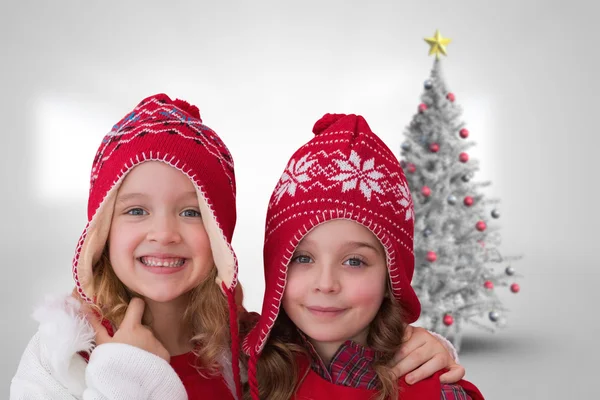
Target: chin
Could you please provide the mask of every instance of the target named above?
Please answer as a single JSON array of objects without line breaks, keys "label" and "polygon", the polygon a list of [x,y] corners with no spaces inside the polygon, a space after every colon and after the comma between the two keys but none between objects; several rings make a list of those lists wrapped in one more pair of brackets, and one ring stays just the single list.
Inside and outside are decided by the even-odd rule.
[{"label": "chin", "polygon": [[137,293],[146,299],[159,303],[167,303],[177,299],[186,293],[186,291],[165,289],[160,289],[156,289],[148,290],[142,290]]},{"label": "chin", "polygon": [[307,329],[301,329],[305,334],[313,340],[320,342],[344,342],[352,337],[351,333],[347,332],[331,331],[331,329],[324,328],[320,328],[312,326]]},{"label": "chin", "polygon": [[153,301],[157,303],[167,303],[172,301],[178,298],[179,296],[159,295],[150,296],[144,295],[143,297],[146,299]]}]

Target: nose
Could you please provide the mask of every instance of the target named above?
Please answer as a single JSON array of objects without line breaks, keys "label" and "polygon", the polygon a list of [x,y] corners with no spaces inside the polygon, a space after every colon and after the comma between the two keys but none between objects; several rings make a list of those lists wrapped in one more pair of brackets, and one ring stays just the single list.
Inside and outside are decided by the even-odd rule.
[{"label": "nose", "polygon": [[153,219],[151,228],[148,233],[147,238],[149,241],[164,245],[175,244],[181,242],[181,237],[178,226],[177,219],[173,217],[165,215],[155,215]]},{"label": "nose", "polygon": [[329,265],[322,265],[316,268],[317,272],[315,277],[314,290],[318,292],[325,293],[335,293],[339,292],[341,287],[337,269],[333,266]]}]

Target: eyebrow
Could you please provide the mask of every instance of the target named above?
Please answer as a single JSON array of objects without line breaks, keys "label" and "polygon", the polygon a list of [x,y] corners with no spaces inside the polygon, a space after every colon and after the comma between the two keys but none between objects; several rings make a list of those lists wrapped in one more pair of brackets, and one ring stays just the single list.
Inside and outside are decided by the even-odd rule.
[{"label": "eyebrow", "polygon": [[[341,245],[345,248],[357,249],[360,248],[367,248],[372,250],[380,254],[380,249],[375,245],[368,242],[362,241],[348,241]],[[304,240],[304,244],[309,245],[313,245],[315,241],[308,240]]]},{"label": "eyebrow", "polygon": [[344,244],[345,247],[350,248],[368,248],[378,253],[380,253],[380,252],[379,248],[372,244],[368,242],[358,241],[349,241]]},{"label": "eyebrow", "polygon": [[[137,199],[139,198],[143,199],[148,197],[148,195],[142,193],[135,192],[131,193],[127,193],[122,195],[118,195],[117,200],[119,202],[126,202],[133,199]],[[195,200],[197,197],[197,193],[194,191],[188,191],[180,196],[178,200],[186,200],[193,197]]]}]

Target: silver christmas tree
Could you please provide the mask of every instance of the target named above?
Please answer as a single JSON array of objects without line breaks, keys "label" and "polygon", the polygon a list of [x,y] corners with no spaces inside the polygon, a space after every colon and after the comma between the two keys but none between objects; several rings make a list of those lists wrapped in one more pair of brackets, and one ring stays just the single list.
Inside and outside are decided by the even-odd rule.
[{"label": "silver christmas tree", "polygon": [[453,93],[449,92],[442,76],[440,54],[445,54],[449,39],[442,38],[438,31],[434,37],[425,40],[431,45],[430,54],[436,55],[430,78],[425,83],[420,105],[405,133],[406,139],[402,146],[402,162],[413,197],[415,208],[415,273],[413,285],[422,303],[421,325],[450,338],[458,350],[460,348],[462,327],[468,322],[492,332],[506,323],[506,310],[496,292],[508,286],[513,293],[519,292],[519,285],[514,283],[515,271],[511,264],[521,256],[504,257],[499,253],[500,236],[494,220],[501,216],[496,207],[498,200],[485,197],[481,190],[491,182],[477,182],[478,162],[469,157],[468,149],[475,145],[461,117],[462,112]]}]

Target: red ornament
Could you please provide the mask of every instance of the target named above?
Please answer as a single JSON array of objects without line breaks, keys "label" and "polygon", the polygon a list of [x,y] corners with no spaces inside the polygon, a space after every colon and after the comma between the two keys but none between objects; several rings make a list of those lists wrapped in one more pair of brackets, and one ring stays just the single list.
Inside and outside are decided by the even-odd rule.
[{"label": "red ornament", "polygon": [[421,113],[425,112],[428,108],[426,104],[425,103],[421,103],[418,108],[419,112]]},{"label": "red ornament", "polygon": [[469,136],[469,132],[468,129],[464,128],[459,131],[459,133],[461,138],[465,139]]},{"label": "red ornament", "polygon": [[513,283],[510,288],[511,292],[516,293],[517,293],[520,291],[520,287],[519,284],[515,283]]},{"label": "red ornament", "polygon": [[459,160],[464,163],[466,163],[469,159],[469,157],[467,153],[463,152],[459,154]]},{"label": "red ornament", "polygon": [[464,202],[465,206],[469,206],[473,205],[474,200],[473,199],[471,196],[467,196],[464,198]]},{"label": "red ornament", "polygon": [[409,163],[407,168],[409,173],[415,173],[416,169],[416,168],[415,164],[411,163]]},{"label": "red ornament", "polygon": [[455,95],[453,93],[449,93],[447,94],[447,98],[450,102],[454,102],[455,100]]},{"label": "red ornament", "polygon": [[443,320],[444,325],[449,326],[451,326],[453,324],[454,320],[452,316],[448,314],[445,314]]},{"label": "red ornament", "polygon": [[429,251],[427,254],[426,259],[430,262],[435,262],[437,260],[437,256],[435,252],[433,251]]},{"label": "red ornament", "polygon": [[486,228],[487,227],[484,221],[478,221],[476,225],[476,229],[480,231],[484,231]]},{"label": "red ornament", "polygon": [[493,282],[489,281],[486,281],[484,284],[484,286],[485,288],[490,290],[494,288],[494,286]]},{"label": "red ornament", "polygon": [[482,248],[485,248],[485,242],[481,240],[479,240],[476,242],[480,244]]},{"label": "red ornament", "polygon": [[422,195],[426,196],[424,197],[429,197],[431,194],[431,189],[427,186],[423,186],[421,190]]},{"label": "red ornament", "polygon": [[430,146],[430,151],[434,153],[436,153],[438,152],[440,147],[438,143],[432,143]]}]

